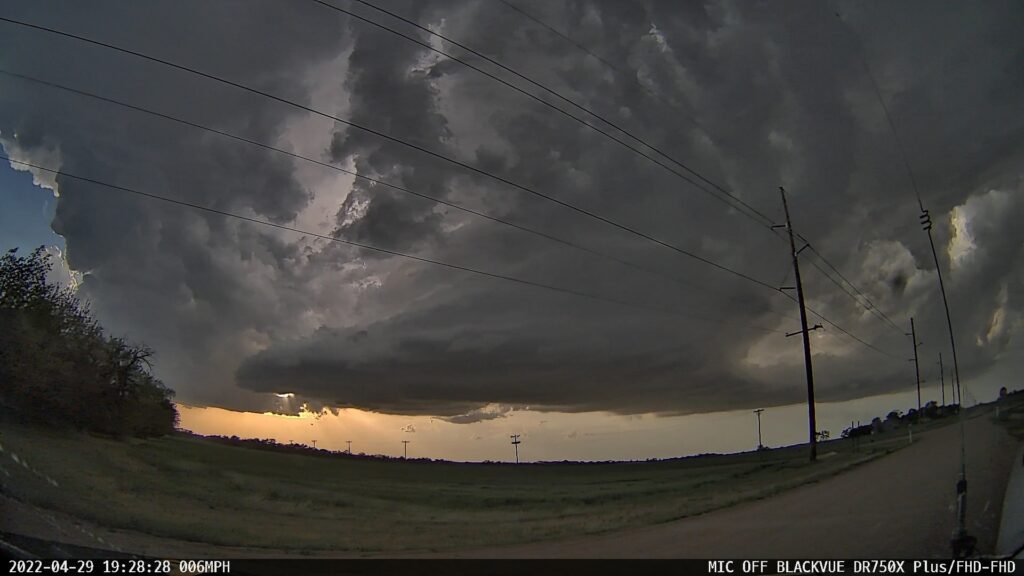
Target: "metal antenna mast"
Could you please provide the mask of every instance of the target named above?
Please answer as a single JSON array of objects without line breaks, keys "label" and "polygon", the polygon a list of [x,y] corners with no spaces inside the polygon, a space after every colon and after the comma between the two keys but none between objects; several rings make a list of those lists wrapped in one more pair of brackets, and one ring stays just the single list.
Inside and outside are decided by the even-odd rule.
[{"label": "metal antenna mast", "polygon": [[[957,487],[958,504],[957,523],[951,543],[954,558],[966,558],[974,549],[975,539],[968,535],[966,528],[966,500],[967,488],[965,446],[965,437],[963,414],[959,409],[962,404],[961,386],[954,330],[942,270],[933,238],[931,217],[923,202],[914,173],[896,127],[877,82],[862,51],[858,51],[865,71],[870,81],[893,136],[920,210],[919,218],[923,229],[927,234],[943,302],[953,359],[953,379],[960,419],[961,435],[961,472]],[[841,15],[837,13],[838,18],[842,19]]]}]

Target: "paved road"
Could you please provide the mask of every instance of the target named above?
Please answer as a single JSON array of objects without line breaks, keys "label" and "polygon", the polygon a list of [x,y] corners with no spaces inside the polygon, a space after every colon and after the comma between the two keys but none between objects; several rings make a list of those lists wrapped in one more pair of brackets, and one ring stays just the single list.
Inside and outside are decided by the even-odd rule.
[{"label": "paved road", "polygon": [[[955,516],[955,485],[960,469],[960,426],[951,425],[917,436],[912,446],[834,477],[769,498],[662,525],[562,542],[542,543],[460,553],[458,557],[508,558],[543,557],[661,558],[665,557],[864,558],[948,557]],[[1018,443],[985,415],[967,421],[965,427],[968,450],[968,527],[982,554],[994,554],[1004,492]]]}]

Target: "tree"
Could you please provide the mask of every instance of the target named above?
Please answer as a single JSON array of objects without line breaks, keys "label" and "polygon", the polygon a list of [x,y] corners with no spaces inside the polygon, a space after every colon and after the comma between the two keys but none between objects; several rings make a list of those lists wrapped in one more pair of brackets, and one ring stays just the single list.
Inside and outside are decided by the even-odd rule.
[{"label": "tree", "polygon": [[0,258],[0,404],[30,419],[61,425],[119,435],[131,434],[145,436],[167,434],[177,425],[177,412],[171,400],[173,393],[150,373],[153,351],[150,347],[131,344],[121,338],[107,337],[87,307],[79,301],[72,290],[49,284],[46,277],[52,266],[49,255],[40,247],[27,256],[19,257],[15,248]]},{"label": "tree", "polygon": [[902,415],[901,411],[897,410],[892,410],[887,414],[885,422],[886,428],[891,429],[897,428],[901,425],[902,419]]}]

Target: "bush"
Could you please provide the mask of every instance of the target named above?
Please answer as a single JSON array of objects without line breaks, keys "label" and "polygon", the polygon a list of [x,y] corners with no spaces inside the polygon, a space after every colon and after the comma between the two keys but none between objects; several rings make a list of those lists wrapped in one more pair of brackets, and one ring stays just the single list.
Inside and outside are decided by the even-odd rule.
[{"label": "bush", "polygon": [[16,249],[8,251],[0,260],[0,404],[32,420],[115,435],[155,436],[173,432],[179,415],[171,401],[174,393],[149,373],[152,349],[127,343],[124,339],[107,337],[86,306],[79,302],[73,291],[50,284],[45,280],[53,265],[41,246],[26,257],[17,256]]}]

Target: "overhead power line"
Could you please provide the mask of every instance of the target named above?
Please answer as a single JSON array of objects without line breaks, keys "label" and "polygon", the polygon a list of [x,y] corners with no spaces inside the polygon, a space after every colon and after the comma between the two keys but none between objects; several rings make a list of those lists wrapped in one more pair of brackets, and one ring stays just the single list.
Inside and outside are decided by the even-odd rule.
[{"label": "overhead power line", "polygon": [[[616,66],[566,34],[506,0],[499,0],[502,4],[553,33],[597,60],[616,73],[629,79],[646,92],[667,106],[674,107],[644,85],[632,74],[625,74]],[[872,303],[868,297],[850,281],[841,274],[838,269],[812,246],[809,246],[813,253],[830,268],[834,271],[858,294],[863,298],[864,303],[812,261],[812,265],[847,294],[859,305],[889,324],[894,329],[902,335],[902,330]],[[707,134],[707,129],[693,121],[695,125]],[[785,242],[785,238],[780,235],[775,234],[781,241]],[[768,219],[769,223],[774,224],[774,219]],[[801,239],[810,244],[802,235]]]},{"label": "overhead power line", "polygon": [[[808,243],[809,250],[814,254],[827,266],[863,300],[862,306],[884,321],[902,335],[902,331],[898,325],[894,322],[872,302],[870,298],[866,295],[854,284],[847,278],[810,243]],[[827,278],[842,289],[856,301],[858,297],[849,292],[838,282],[823,270],[819,267],[815,265]]]},{"label": "overhead power line", "polygon": [[887,318],[875,309],[860,301],[854,292],[852,292],[845,286],[834,278],[823,268],[819,264],[813,260],[809,260],[807,261],[827,279],[838,287],[856,303],[880,320],[885,321],[887,326],[889,326]]},{"label": "overhead power line", "polygon": [[[532,189],[523,185],[430,150],[347,120],[254,88],[192,68],[133,50],[49,27],[0,16],[0,21],[65,37],[130,55],[186,72],[252,93],[364,131],[432,156],[503,183],[525,192],[548,200],[574,211],[622,230],[728,273],[789,297],[775,286],[648,235],[632,228]],[[885,355],[889,355],[861,339],[812,309],[807,309],[827,323],[864,345]],[[267,224],[282,227],[272,223]]]},{"label": "overhead power line", "polygon": [[[365,0],[352,0],[399,20],[452,44],[499,67],[602,121],[674,163],[711,186],[750,211],[745,212],[734,205],[726,203],[760,224],[769,227],[774,223],[768,216],[747,204],[720,185],[714,182],[603,116],[575,102],[543,84],[536,81],[500,62],[489,57],[445,35],[441,34],[393,12],[376,6]],[[721,199],[689,178],[642,151],[636,149],[618,138],[548,102],[466,61],[408,35],[322,0],[312,0],[320,5],[352,17],[399,36],[472,69],[584,125],[613,140],[668,170],[712,196]],[[900,331],[892,321],[880,316],[880,312],[863,303],[846,288],[834,280],[813,261],[814,266],[852,298],[859,305]],[[829,266],[835,269],[821,254],[815,251],[819,258]],[[507,2],[502,3],[522,13]],[[605,64],[615,69],[610,63],[601,59]],[[853,284],[847,281],[855,290],[860,291]],[[589,53],[588,49],[580,47]]]},{"label": "overhead power line", "polygon": [[[937,254],[932,231],[932,223],[929,211],[925,208],[914,171],[887,104],[862,48],[857,53],[864,70],[886,119],[887,123],[897,147],[898,151],[920,211],[919,218],[922,229],[926,232],[932,254],[944,307],[951,348],[953,354],[955,384],[960,385],[956,344],[950,310],[941,267]],[[851,34],[859,40],[858,34],[849,24],[847,28]],[[843,16],[837,12],[836,16],[843,22]]]},{"label": "overhead power line", "polygon": [[[440,198],[421,193],[380,179],[367,176],[351,170],[221,130],[87,91],[27,75],[0,69],[0,74],[33,83],[111,104],[215,134],[353,176],[360,179],[439,204],[522,231],[571,248],[606,259],[624,266],[656,276],[684,287],[718,295],[720,292],[676,277],[652,268],[640,265],[522,225],[459,205]],[[726,296],[726,300],[739,304],[749,304],[749,300]],[[765,312],[789,319],[787,314],[768,308]]]},{"label": "overhead power line", "polygon": [[[0,74],[115,105],[225,137],[356,177],[363,180],[442,205],[537,236],[544,239],[650,274],[684,287],[718,295],[718,291],[684,280],[649,267],[640,265],[624,259],[500,218],[398,185],[283,149],[221,130],[118,100],[61,84],[44,80],[31,76],[0,69]],[[729,301],[740,304],[749,304],[749,300],[732,297],[725,297]],[[784,313],[768,308],[765,312],[785,318],[791,318]]]},{"label": "overhead power line", "polygon": [[[876,346],[857,336],[836,323],[811,307],[806,305],[807,310],[816,316],[820,319],[861,344],[877,352],[893,359],[899,359],[895,356],[882,350]],[[797,299],[784,291],[779,291],[796,304]],[[811,248],[810,244],[806,239],[801,236],[801,238],[806,244],[805,248]],[[812,264],[820,271],[824,274],[824,270],[812,262]],[[777,230],[772,230],[773,234],[781,238]],[[858,303],[860,301],[853,299]]]},{"label": "overhead power line", "polygon": [[502,4],[531,21],[544,28],[593,58],[621,77],[626,79],[666,107],[683,113],[685,119],[706,135],[710,135],[709,131],[693,117],[694,111],[689,105],[686,110],[666,99],[640,81],[635,73],[630,73],[621,69],[610,61],[570,36],[532,14],[506,0],[497,0]]},{"label": "overhead power line", "polygon": [[[953,358],[953,373],[955,386],[959,389],[961,385],[959,376],[958,359],[955,336],[948,298],[932,232],[932,223],[929,211],[924,206],[914,171],[881,91],[862,48],[858,49],[858,55],[884,114],[893,137],[895,141],[920,211],[919,217],[921,226],[927,235],[933,259],[947,322],[947,327]],[[951,544],[954,557],[965,558],[973,554],[975,547],[975,538],[968,535],[966,521],[967,483],[963,412],[960,416],[961,432],[961,472],[957,487],[958,503],[957,524]],[[848,29],[856,38],[857,32],[849,25]],[[836,16],[843,21],[842,15],[837,12]]]},{"label": "overhead power line", "polygon": [[322,0],[311,0],[332,10],[345,14],[403,38],[461,64],[524,95],[601,134],[645,158],[748,217],[764,227],[771,227],[772,221],[761,212],[724,188],[642,138],[635,135],[606,117],[580,104],[545,85],[478,51],[447,36],[443,35],[402,16],[363,0],[354,1],[413,26],[464,50],[508,72],[581,111],[592,116],[645,147],[717,190],[718,194],[695,182],[689,177],[647,153],[632,146],[614,135],[519,87],[473,64],[411,36]]},{"label": "overhead power line", "polygon": [[[878,353],[895,360],[902,360],[902,359],[881,349],[867,341],[857,336],[825,316],[810,306],[806,306],[806,310],[821,320],[862,345]],[[789,294],[784,293],[785,296],[795,303],[798,302],[797,298]]]},{"label": "overhead power line", "polygon": [[350,245],[355,247],[478,275],[592,300],[599,301],[661,313],[667,313],[710,323],[745,327],[751,329],[771,333],[782,333],[778,330],[742,323],[727,322],[674,309],[646,305],[539,282],[487,271],[410,254],[293,227],[189,202],[110,183],[100,180],[75,174],[69,172],[15,159],[5,155],[0,155],[0,159],[23,166],[51,173],[58,176],[96,185],[146,198],[260,225],[296,233],[329,241]]},{"label": "overhead power line", "polygon": [[177,63],[111,44],[49,27],[0,16],[0,21],[65,37],[127,54],[225,84],[355,128],[418,151],[502,183],[532,195],[542,198],[571,210],[708,265],[776,292],[777,287],[746,274],[723,265],[667,242],[568,202],[560,200],[524,185],[423,147],[368,127],[258,89]]},{"label": "overhead power line", "polygon": [[[614,71],[621,74],[622,72],[618,67],[606,59],[564,33],[517,6],[505,0],[497,0],[502,4],[526,18],[546,29],[595,59]],[[638,81],[637,85],[653,97],[658,98],[664,104],[669,105],[655,93]],[[635,79],[631,74],[628,77]]]}]

